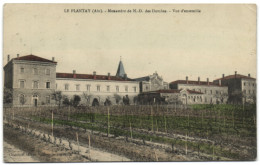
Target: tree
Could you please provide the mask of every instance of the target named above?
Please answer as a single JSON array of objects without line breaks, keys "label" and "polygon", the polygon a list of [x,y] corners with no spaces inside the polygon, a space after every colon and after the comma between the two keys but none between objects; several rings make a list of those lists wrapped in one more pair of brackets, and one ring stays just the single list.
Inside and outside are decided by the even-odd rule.
[{"label": "tree", "polygon": [[67,97],[65,96],[63,99],[63,104],[67,106],[71,105],[71,100]]},{"label": "tree", "polygon": [[52,99],[56,101],[56,105],[58,102],[58,104],[60,108],[62,97],[63,99],[62,92],[60,91],[54,91],[52,94]]},{"label": "tree", "polygon": [[227,101],[224,101],[228,98],[228,94],[223,92],[220,93],[220,92],[217,94],[215,94],[215,99],[216,97],[217,101],[219,101],[219,103],[223,104]]},{"label": "tree", "polygon": [[78,106],[81,100],[80,96],[76,95],[74,95],[73,100],[73,105],[74,107]]},{"label": "tree", "polygon": [[90,101],[93,95],[83,92],[83,96],[86,100],[86,104],[89,105],[92,103]]},{"label": "tree", "polygon": [[115,97],[116,104],[120,104],[119,103],[122,99],[122,97],[120,95],[116,94],[114,94],[114,99]]},{"label": "tree", "polygon": [[12,89],[6,88],[4,88],[4,93],[3,100],[4,104],[7,104],[12,103],[13,98]]},{"label": "tree", "polygon": [[127,95],[123,97],[123,101],[124,105],[129,105],[130,103],[130,101],[128,95]]},{"label": "tree", "polygon": [[110,106],[112,104],[109,97],[107,97],[104,103],[105,106]]}]

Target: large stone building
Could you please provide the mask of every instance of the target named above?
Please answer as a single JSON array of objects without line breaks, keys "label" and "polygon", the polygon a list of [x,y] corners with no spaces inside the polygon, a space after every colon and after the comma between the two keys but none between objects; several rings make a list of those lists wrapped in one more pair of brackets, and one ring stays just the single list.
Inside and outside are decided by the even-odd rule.
[{"label": "large stone building", "polygon": [[138,82],[139,82],[140,93],[145,92],[158,90],[163,89],[169,89],[169,84],[166,82],[162,80],[164,79],[160,76],[159,76],[157,72],[156,72],[151,75],[145,76],[146,77],[135,78],[134,80]]},{"label": "large stone building", "polygon": [[17,58],[10,59],[8,55],[8,63],[4,67],[4,86],[12,92],[12,100],[11,104],[14,106],[20,105],[23,106],[54,104],[55,103],[51,98],[52,93],[55,91],[56,71],[56,66],[57,62],[54,61],[54,57],[51,61],[37,56],[31,55],[20,57],[17,54]]},{"label": "large stone building", "polygon": [[218,85],[223,85],[228,86],[228,94],[229,96],[228,101],[231,103],[244,103],[246,102],[251,103],[256,102],[256,88],[257,90],[256,83],[256,79],[251,77],[249,73],[248,76],[241,75],[236,72],[235,73],[234,75],[225,76],[223,73],[222,77],[213,81],[213,84]]},{"label": "large stone building", "polygon": [[201,101],[200,97],[199,99],[193,97],[189,97],[186,99],[188,99],[187,103],[193,104],[197,104],[198,102],[201,104],[209,104],[226,103],[228,98],[228,86],[226,86],[222,84],[214,84],[213,82],[209,82],[209,80],[207,77],[207,81],[200,81],[200,77],[199,76],[198,81],[194,81],[188,80],[188,77],[186,77],[186,80],[180,80],[174,81],[170,83],[170,88],[173,89],[183,90],[183,89],[187,90],[196,91],[202,93],[203,93],[203,97]]},{"label": "large stone building", "polygon": [[142,104],[176,104],[174,103],[186,105],[189,104],[203,104],[204,97],[203,93],[197,91],[182,89],[163,89],[161,90],[151,91],[147,92],[143,92],[139,94],[139,103]]},{"label": "large stone building", "polygon": [[56,73],[56,68],[57,62],[54,61],[54,57],[52,60],[45,59],[34,55],[29,55],[21,57],[17,56],[11,60],[8,55],[8,62],[4,67],[4,87],[12,92],[12,97],[11,106],[39,106],[55,104],[57,102],[52,98],[52,94],[56,91],[62,91],[63,99],[66,97],[71,99],[76,95],[80,96],[81,100],[80,104],[99,105],[103,105],[106,100],[108,100],[113,103],[121,103],[124,98],[129,98],[131,103],[133,103],[133,98],[139,94],[139,83],[126,77],[125,70],[122,70],[123,66],[122,60],[120,60],[118,72],[119,76],[111,76],[109,72],[107,75],[97,75],[95,71],[91,74],[76,74],[76,70],[71,73]]}]

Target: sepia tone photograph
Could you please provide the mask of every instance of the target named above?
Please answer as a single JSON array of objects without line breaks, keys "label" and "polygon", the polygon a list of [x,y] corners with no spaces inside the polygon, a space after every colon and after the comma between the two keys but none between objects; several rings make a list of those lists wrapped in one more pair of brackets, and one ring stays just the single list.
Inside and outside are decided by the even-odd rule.
[{"label": "sepia tone photograph", "polygon": [[257,86],[256,21],[257,8],[255,4],[24,4],[3,4],[3,51],[2,55],[3,67],[3,162],[9,162],[122,162],[206,162],[257,161],[257,120],[256,107]]}]

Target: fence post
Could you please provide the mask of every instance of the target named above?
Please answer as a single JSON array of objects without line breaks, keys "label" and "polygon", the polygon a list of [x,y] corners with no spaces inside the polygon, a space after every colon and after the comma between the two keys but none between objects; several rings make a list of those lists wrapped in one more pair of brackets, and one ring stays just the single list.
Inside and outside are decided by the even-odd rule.
[{"label": "fence post", "polygon": [[107,135],[109,138],[109,130],[110,132],[109,123],[109,107],[107,107],[108,119],[107,123],[107,127],[108,131],[107,130]]},{"label": "fence post", "polygon": [[52,110],[52,137],[53,135],[53,108]]}]

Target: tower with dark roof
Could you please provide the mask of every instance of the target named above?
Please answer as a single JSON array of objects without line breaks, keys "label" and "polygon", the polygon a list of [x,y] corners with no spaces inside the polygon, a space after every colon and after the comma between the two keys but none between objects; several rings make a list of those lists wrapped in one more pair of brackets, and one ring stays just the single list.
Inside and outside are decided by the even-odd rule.
[{"label": "tower with dark roof", "polygon": [[116,76],[119,77],[123,77],[121,78],[125,77],[123,78],[127,77],[127,76],[125,72],[123,64],[121,58],[120,59],[120,60],[117,71]]}]

